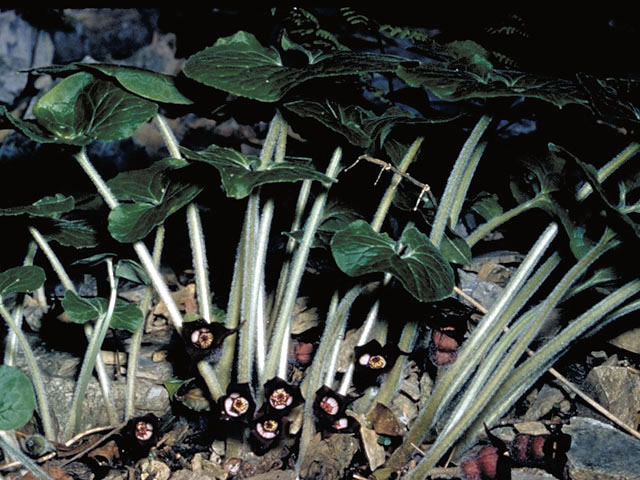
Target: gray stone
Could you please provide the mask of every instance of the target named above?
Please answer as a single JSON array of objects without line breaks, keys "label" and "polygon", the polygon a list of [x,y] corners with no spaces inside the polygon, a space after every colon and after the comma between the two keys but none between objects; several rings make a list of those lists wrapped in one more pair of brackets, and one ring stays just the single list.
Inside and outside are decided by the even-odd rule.
[{"label": "gray stone", "polygon": [[15,97],[23,90],[26,85],[28,74],[19,71],[36,66],[42,66],[51,64],[54,52],[53,43],[49,34],[38,30],[33,27],[12,10],[0,11],[0,76],[3,80],[0,84],[0,102],[12,103]]},{"label": "gray stone", "polygon": [[632,428],[636,428],[637,416],[637,412],[640,411],[640,377],[625,367],[617,366],[602,365],[592,369],[586,377],[586,388],[594,394],[596,400],[612,413],[622,420],[626,424]]},{"label": "gray stone", "polygon": [[590,418],[580,417],[573,417],[569,425],[563,426],[563,432],[569,434],[572,438],[571,447],[567,455],[567,466],[569,477],[573,480],[623,480],[640,478],[640,464],[637,460],[640,456],[640,440],[634,438],[609,425]]},{"label": "gray stone", "polygon": [[613,345],[624,350],[637,354],[640,354],[640,328],[633,328],[613,338],[610,342]]}]

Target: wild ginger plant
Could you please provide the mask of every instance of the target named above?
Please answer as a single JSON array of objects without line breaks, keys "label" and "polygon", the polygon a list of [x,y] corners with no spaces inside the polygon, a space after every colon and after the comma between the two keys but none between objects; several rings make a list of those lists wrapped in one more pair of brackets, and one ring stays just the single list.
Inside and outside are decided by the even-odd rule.
[{"label": "wild ginger plant", "polygon": [[[540,79],[536,75],[495,69],[473,44],[438,46],[415,34],[406,37],[439,60],[423,62],[385,54],[357,52],[345,48],[323,51],[286,31],[278,44],[264,46],[250,32],[238,32],[189,57],[181,74],[198,85],[272,107],[271,120],[259,156],[212,144],[200,150],[179,145],[160,111],[192,108],[197,101],[170,76],[123,66],[81,63],[38,70],[66,76],[34,105],[32,120],[17,119],[0,107],[4,123],[36,142],[61,144],[94,185],[106,209],[101,212],[111,240],[135,253],[148,282],[168,310],[169,321],[194,355],[195,369],[207,388],[210,405],[221,410],[224,422],[241,426],[237,434],[227,437],[227,456],[242,455],[250,448],[262,455],[285,439],[297,452],[296,472],[305,477],[305,462],[314,455],[309,443],[319,428],[335,433],[359,431],[347,410],[356,364],[338,379],[335,360],[348,324],[361,326],[357,360],[393,363],[382,386],[368,390],[364,410],[393,402],[408,357],[417,342],[421,318],[410,319],[396,338],[378,311],[388,289],[398,289],[423,306],[458,294],[452,264],[467,262],[479,241],[510,218],[540,208],[553,216],[500,299],[470,334],[455,364],[439,373],[432,396],[401,443],[375,473],[380,479],[404,468],[415,447],[439,424],[443,425],[426,457],[407,476],[421,478],[460,440],[465,447],[475,442],[482,422],[493,423],[558,356],[560,351],[585,332],[635,309],[636,279],[617,286],[529,359],[518,364],[544,319],[564,299],[578,290],[603,284],[587,275],[592,267],[623,242],[619,232],[606,227],[593,242],[552,198],[559,189],[555,168],[570,163],[590,181],[578,190],[577,201],[594,194],[607,211],[633,229],[634,204],[630,200],[634,181],[620,181],[618,203],[612,202],[600,184],[637,151],[636,143],[598,172],[574,158],[560,160],[560,147],[550,147],[554,154],[524,179],[538,179],[532,193],[515,178],[511,189],[519,205],[501,216],[486,215],[487,223],[465,236],[457,231],[466,212],[496,210],[495,202],[468,206],[468,193],[502,123],[501,113],[515,107],[514,98],[541,101],[559,107],[591,107],[580,86],[563,79]],[[312,361],[299,385],[291,385],[289,358],[291,319],[311,254],[316,247],[325,247],[347,286],[337,285],[320,326],[322,332]],[[224,313],[215,314],[210,284],[217,267],[208,268],[214,240],[205,236],[199,204],[210,192],[221,190],[226,198],[210,206],[217,216],[229,202],[242,202],[244,214],[235,251],[222,253],[235,260]],[[161,242],[167,219],[186,213],[200,319],[184,319],[159,271]],[[170,155],[142,169],[126,171],[106,180],[96,168],[86,148],[93,142],[126,139],[143,123],[154,119]],[[345,167],[360,157],[393,172],[388,192],[369,204],[378,206],[371,221],[353,216],[351,209],[332,211],[332,196],[345,180]],[[464,137],[457,160],[444,162],[448,178],[422,178],[410,221],[392,209],[403,204],[397,185],[409,182],[432,154],[429,134],[439,124],[464,125]],[[71,314],[80,303],[95,314],[87,321],[96,322],[83,378],[92,370],[95,353],[111,323],[117,281],[107,260],[112,299],[79,299],[67,281],[64,308]],[[446,113],[425,107],[422,114],[392,103],[393,92],[378,90],[380,77],[392,77],[413,93],[426,91],[452,109]],[[67,197],[48,197],[19,213],[29,215],[48,205],[55,207],[55,232],[65,237],[98,235],[86,224],[66,218],[76,207]],[[332,141],[305,161],[291,156],[288,143],[298,126],[310,122]],[[270,255],[279,233],[272,230],[274,220],[294,202],[278,195],[278,188],[294,184],[299,190],[282,263]],[[540,285],[560,265],[561,253],[544,254],[551,246],[562,242],[565,232],[577,258],[538,306],[529,304]],[[125,421],[133,417],[137,350],[144,334],[137,320],[130,358]],[[380,100],[346,104],[334,84],[356,78],[363,90],[376,91]],[[302,403],[299,439],[287,439],[289,407]],[[374,296],[365,319],[350,318],[351,308],[366,295]],[[381,349],[397,346],[396,355],[359,350],[373,339]],[[377,26],[387,42],[411,33]],[[294,51],[305,56],[304,65],[291,66],[283,59]],[[277,272],[274,292],[267,292],[267,273]],[[308,87],[322,85],[329,93],[320,99]],[[145,242],[156,232],[153,256]],[[444,184],[439,196],[428,183]],[[66,438],[80,425],[70,421]],[[74,403],[81,403],[83,379]],[[58,435],[47,426],[47,437]],[[141,311],[147,314],[149,295]],[[479,109],[476,100],[487,101]]]}]

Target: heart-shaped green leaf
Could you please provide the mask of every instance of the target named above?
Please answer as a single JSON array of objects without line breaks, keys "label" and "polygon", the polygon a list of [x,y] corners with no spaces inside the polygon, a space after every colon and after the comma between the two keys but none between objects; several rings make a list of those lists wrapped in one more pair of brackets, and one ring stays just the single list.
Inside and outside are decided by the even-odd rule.
[{"label": "heart-shaped green leaf", "polygon": [[176,88],[174,77],[152,71],[131,66],[94,63],[71,63],[66,65],[55,65],[44,67],[39,67],[32,70],[39,73],[57,75],[63,74],[68,75],[79,72],[97,73],[112,77],[125,89],[139,96],[156,102],[180,104],[184,105],[193,103]]},{"label": "heart-shaped green leaf", "polygon": [[[73,322],[82,324],[95,321],[101,316],[105,314],[108,308],[108,303],[107,299],[99,297],[91,298],[83,298],[68,289],[62,301],[62,306]],[[134,332],[141,327],[143,320],[142,312],[138,306],[134,304],[121,299],[117,299],[110,325],[111,328],[125,330]]]},{"label": "heart-shaped green leaf", "polygon": [[15,367],[4,365],[0,365],[0,401],[0,430],[11,430],[22,427],[31,419],[34,411],[36,402],[34,390],[31,381],[22,371]]},{"label": "heart-shaped green leaf", "polygon": [[239,199],[249,196],[252,190],[258,186],[270,183],[289,182],[296,182],[306,180],[313,180],[331,184],[334,180],[318,171],[309,164],[287,161],[268,164],[266,168],[259,170],[260,161],[258,157],[246,155],[232,149],[211,145],[205,151],[195,152],[185,149],[181,149],[186,159],[207,163],[216,168],[221,176],[222,185],[228,197]]},{"label": "heart-shaped green leaf", "polygon": [[414,115],[397,107],[390,108],[380,115],[376,115],[372,112],[355,105],[342,105],[332,101],[319,102],[304,100],[300,100],[284,104],[286,109],[303,118],[313,118],[328,128],[345,137],[352,145],[368,149],[375,146],[382,146],[391,129],[397,125],[408,124],[414,125],[446,122],[458,117],[450,115],[427,119],[418,118]]},{"label": "heart-shaped green leaf", "polygon": [[94,140],[113,141],[131,136],[140,125],[150,119],[157,111],[157,105],[130,93],[119,87],[116,83],[98,79],[87,72],[79,72],[64,79],[38,100],[33,109],[33,113],[39,123],[55,136],[59,142],[77,145],[85,145]]},{"label": "heart-shaped green leaf", "polygon": [[262,46],[255,36],[249,33],[241,31],[231,36],[218,39],[215,44],[191,56],[184,65],[183,71],[186,76],[201,83],[239,96],[246,97],[265,102],[277,102],[292,89],[308,80],[326,77],[357,75],[394,70],[401,59],[385,55],[339,51],[323,55],[314,62],[301,68],[284,66],[279,53],[275,48]]},{"label": "heart-shaped green leaf", "polygon": [[492,70],[480,73],[468,69],[458,68],[446,68],[439,64],[413,62],[401,64],[397,71],[399,77],[412,87],[421,87],[427,89],[442,100],[451,101],[508,97],[521,97],[539,99],[550,103],[560,108],[572,104],[588,106],[587,100],[574,82],[557,78],[548,78],[523,72]]},{"label": "heart-shaped green leaf", "polygon": [[186,161],[174,159],[165,159],[155,163],[149,168],[121,173],[108,182],[109,186],[120,201],[133,203],[124,203],[111,211],[109,215],[109,230],[112,236],[117,240],[124,243],[135,242],[145,237],[158,225],[164,222],[166,218],[194,200],[204,187],[181,180],[171,174],[188,165]]},{"label": "heart-shaped green leaf", "polygon": [[408,292],[420,301],[427,302],[440,300],[450,295],[454,285],[454,274],[452,268],[424,234],[411,224],[406,228],[397,243],[386,234],[375,232],[365,220],[357,220],[335,234],[331,242],[332,254],[339,268],[350,276],[359,276],[375,272],[388,273],[397,278]]},{"label": "heart-shaped green leaf", "polygon": [[35,266],[22,266],[10,268],[0,273],[0,297],[4,296],[11,293],[26,292],[30,292],[42,286],[45,280],[45,272],[41,267]]},{"label": "heart-shaped green leaf", "polygon": [[24,214],[34,216],[56,217],[60,214],[73,210],[75,206],[75,199],[71,196],[65,196],[61,194],[57,194],[54,196],[46,196],[30,205],[0,209],[0,216],[5,215],[20,215]]}]

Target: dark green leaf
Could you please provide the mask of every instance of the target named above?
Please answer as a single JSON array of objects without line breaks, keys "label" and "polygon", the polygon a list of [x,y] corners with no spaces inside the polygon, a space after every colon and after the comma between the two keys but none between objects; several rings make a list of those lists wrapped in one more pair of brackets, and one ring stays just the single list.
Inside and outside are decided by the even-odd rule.
[{"label": "dark green leaf", "polygon": [[107,141],[117,140],[131,136],[140,125],[150,119],[157,111],[157,105],[125,91],[112,82],[97,79],[89,73],[80,72],[64,79],[38,100],[33,109],[33,113],[39,123],[56,136],[59,142],[77,145],[85,145],[96,139]]},{"label": "dark green leaf", "polygon": [[[91,298],[83,298],[68,289],[62,301],[62,306],[73,322],[83,324],[89,322],[94,322],[108,311],[108,303],[107,299],[99,297]],[[117,299],[110,325],[111,328],[127,330],[134,333],[141,326],[143,321],[143,316],[139,307],[133,303],[127,302],[121,299]]]},{"label": "dark green leaf", "polygon": [[375,272],[388,273],[397,278],[408,292],[420,301],[427,302],[441,300],[451,294],[454,283],[454,275],[451,267],[425,235],[411,225],[406,228],[398,242],[394,242],[387,234],[375,232],[366,221],[358,220],[335,234],[331,242],[332,254],[339,268],[350,276],[359,276]]},{"label": "dark green leaf", "polygon": [[253,189],[264,184],[286,182],[296,182],[306,180],[313,180],[331,184],[334,180],[319,172],[310,165],[303,163],[296,163],[289,161],[268,164],[265,169],[259,170],[259,157],[245,155],[235,150],[212,145],[202,152],[194,152],[183,148],[181,150],[187,159],[206,163],[216,168],[220,174],[223,187],[228,197],[239,199],[249,196]]},{"label": "dark green leaf", "polygon": [[34,390],[30,379],[20,370],[16,367],[4,365],[0,365],[0,401],[0,430],[6,431],[20,428],[26,424],[32,417],[35,409],[36,400]]},{"label": "dark green leaf", "polygon": [[457,68],[448,69],[436,64],[421,64],[415,63],[406,63],[398,68],[398,76],[411,86],[426,88],[442,100],[453,101],[507,97],[521,97],[539,99],[550,103],[560,108],[572,104],[588,106],[588,102],[574,83],[569,81],[557,78],[547,78],[537,75],[522,72],[491,70],[483,74],[468,70]]},{"label": "dark green leaf", "polygon": [[186,105],[194,103],[182,94],[175,86],[175,80],[173,77],[155,72],[134,67],[126,66],[102,64],[82,64],[81,66],[87,69],[94,69],[99,71],[104,74],[114,77],[124,88],[132,93],[156,102],[168,103]]},{"label": "dark green leaf", "polygon": [[486,222],[499,215],[503,214],[503,209],[499,202],[497,195],[493,194],[481,194],[473,203],[470,208],[483,218]]},{"label": "dark green leaf", "polygon": [[55,65],[33,69],[33,71],[54,75],[69,74],[80,72],[98,73],[109,76],[116,80],[123,88],[136,95],[156,102],[180,104],[185,105],[193,103],[176,88],[174,77],[152,71],[130,66],[94,63],[72,63],[65,65]]},{"label": "dark green leaf", "polygon": [[172,173],[187,165],[186,161],[174,159],[165,159],[154,164],[149,168],[121,173],[107,183],[120,201],[137,203],[124,203],[111,211],[109,215],[109,231],[116,240],[126,243],[137,241],[147,236],[156,226],[161,224],[171,215],[195,199],[202,190],[201,186],[189,184],[176,178]]},{"label": "dark green leaf", "polygon": [[448,261],[455,264],[464,265],[470,263],[472,259],[472,255],[471,250],[467,243],[464,239],[453,232],[449,231],[443,237],[439,250],[443,257]]},{"label": "dark green leaf", "polygon": [[28,206],[15,207],[0,209],[0,216],[5,215],[20,215],[24,214],[34,216],[56,217],[62,213],[68,212],[74,209],[75,205],[74,197],[70,196],[64,196],[61,194],[57,194],[54,196],[48,196],[41,199]]},{"label": "dark green leaf", "polygon": [[204,84],[236,95],[266,102],[276,102],[292,89],[304,82],[313,79],[336,76],[361,75],[377,72],[394,71],[400,59],[394,57],[364,53],[357,53],[340,51],[324,55],[311,64],[298,68],[284,66],[277,49],[263,47],[253,34],[241,31],[231,36],[218,39],[214,45],[203,50],[190,57],[185,64],[183,71],[186,76]]},{"label": "dark green leaf", "polygon": [[41,232],[46,239],[50,241],[55,241],[61,245],[76,248],[89,248],[97,246],[99,242],[97,233],[95,229],[83,221],[78,220],[54,219],[50,229]]},{"label": "dark green leaf", "polygon": [[138,263],[129,259],[122,259],[117,263],[115,273],[116,277],[125,279],[138,284],[146,285],[150,285],[151,282],[144,268]]},{"label": "dark green leaf", "polygon": [[42,286],[45,280],[45,272],[41,267],[35,266],[22,266],[10,268],[0,273],[0,297],[4,296],[11,293],[26,292],[30,292]]},{"label": "dark green leaf", "polygon": [[21,133],[33,141],[41,143],[56,143],[59,141],[57,137],[37,123],[33,121],[27,121],[14,117],[4,106],[0,105],[0,127],[4,129],[14,129]]}]

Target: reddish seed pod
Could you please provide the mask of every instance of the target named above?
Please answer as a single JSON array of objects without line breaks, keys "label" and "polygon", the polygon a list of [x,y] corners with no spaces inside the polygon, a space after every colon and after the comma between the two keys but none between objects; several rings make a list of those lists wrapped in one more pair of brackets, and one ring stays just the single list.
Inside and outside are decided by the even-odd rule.
[{"label": "reddish seed pod", "polygon": [[465,480],[493,480],[498,478],[499,466],[502,457],[497,447],[489,445],[480,449],[476,455],[469,457],[462,461],[461,466]]},{"label": "reddish seed pod", "polygon": [[294,358],[296,362],[300,365],[305,365],[309,364],[312,358],[314,348],[312,343],[299,342],[294,346],[293,353]]}]

